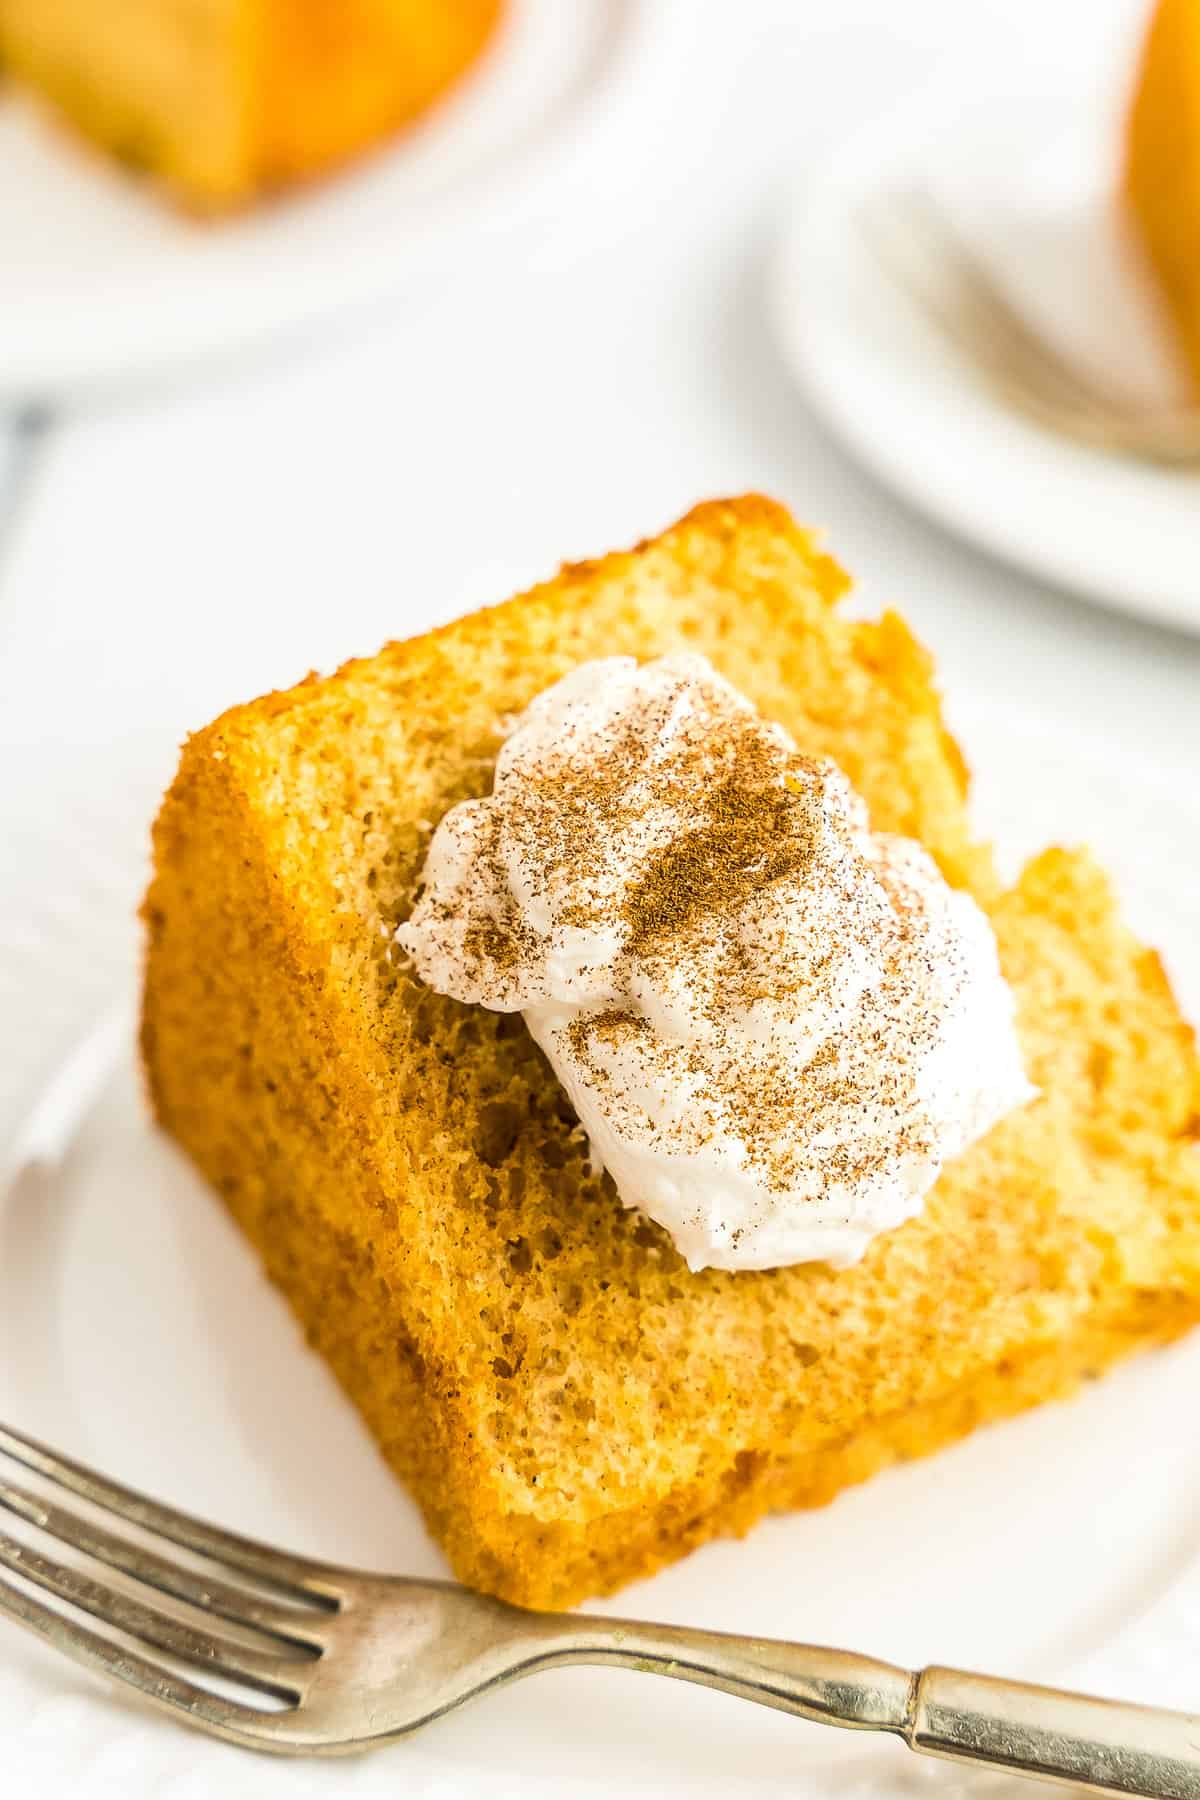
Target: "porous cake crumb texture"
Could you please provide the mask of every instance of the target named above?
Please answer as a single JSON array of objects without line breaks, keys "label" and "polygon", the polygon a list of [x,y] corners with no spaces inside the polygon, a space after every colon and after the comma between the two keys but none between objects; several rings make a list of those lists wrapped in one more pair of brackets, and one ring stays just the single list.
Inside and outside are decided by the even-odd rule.
[{"label": "porous cake crumb texture", "polygon": [[[717,1534],[743,1531],[768,1509],[817,1504],[894,1460],[920,1455],[984,1422],[1069,1390],[1130,1349],[1173,1337],[1200,1317],[1200,1175],[1197,1058],[1158,961],[1120,925],[1106,879],[1084,853],[1047,851],[1005,892],[966,822],[964,765],[942,722],[928,658],[894,614],[866,624],[839,615],[845,577],[780,508],[755,497],[704,506],[639,550],[575,568],[504,606],[236,710],[190,739],[155,829],[143,1029],[144,1058],[156,1114],[223,1196],[423,1510],[461,1579],[520,1603],[558,1608],[618,1586]],[[667,1237],[589,1173],[582,1133],[520,1018],[462,1006],[419,985],[391,943],[410,907],[431,827],[455,801],[487,791],[504,720],[579,661],[620,652],[645,657],[696,648],[806,750],[833,756],[866,797],[875,827],[917,836],[990,913],[1016,999],[1028,1073],[1043,1093],[948,1168],[918,1219],[876,1240],[856,1268],[689,1274]]]}]

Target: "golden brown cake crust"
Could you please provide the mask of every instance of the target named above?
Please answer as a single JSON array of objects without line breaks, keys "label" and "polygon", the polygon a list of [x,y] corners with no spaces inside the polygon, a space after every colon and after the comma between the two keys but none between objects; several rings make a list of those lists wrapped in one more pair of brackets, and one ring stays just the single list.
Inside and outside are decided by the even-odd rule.
[{"label": "golden brown cake crust", "polygon": [[[1198,1090],[1195,1050],[1157,962],[1120,925],[1106,880],[1084,854],[1048,851],[1006,892],[966,825],[964,764],[944,729],[928,658],[894,614],[869,624],[841,616],[845,577],[779,506],[756,497],[704,506],[638,550],[573,567],[521,598],[229,713],[188,742],[156,828],[142,1040],[157,1115],[223,1194],[466,1580],[526,1604],[562,1606],[646,1572],[715,1533],[742,1530],[769,1507],[817,1503],[875,1468],[1068,1388],[1129,1348],[1171,1337],[1200,1316],[1200,1174],[1194,1140]],[[390,933],[407,913],[431,828],[450,803],[487,789],[505,719],[570,666],[599,654],[651,654],[696,647],[807,749],[834,755],[866,797],[875,826],[915,834],[990,911],[1017,1002],[1029,1072],[1043,1096],[952,1165],[918,1219],[877,1241],[856,1269],[689,1274],[666,1237],[588,1173],[580,1131],[520,1020],[462,1006],[423,989],[393,951]]]}]

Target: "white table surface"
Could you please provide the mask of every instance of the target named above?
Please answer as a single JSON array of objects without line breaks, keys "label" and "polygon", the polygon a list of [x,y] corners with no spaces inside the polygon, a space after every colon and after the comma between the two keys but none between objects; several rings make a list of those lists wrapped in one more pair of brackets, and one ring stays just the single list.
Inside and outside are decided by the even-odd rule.
[{"label": "white table surface", "polygon": [[[566,558],[594,554],[656,530],[700,497],[760,487],[788,502],[858,576],[864,605],[898,604],[937,655],[952,717],[970,753],[973,708],[1011,697],[1024,711],[1053,712],[1083,739],[1138,753],[1190,789],[1200,754],[1200,643],[1120,619],[983,560],[886,496],[809,419],[768,335],[761,273],[787,181],[939,62],[1042,23],[1046,0],[911,0],[902,8],[881,0],[717,0],[697,7],[653,137],[575,192],[559,215],[528,219],[453,287],[316,332],[307,343],[138,395],[0,435],[0,923],[36,916],[41,942],[0,987],[0,1146],[57,1060],[117,991],[136,960],[135,903],[147,822],[182,735],[224,705],[513,591]],[[1057,25],[1123,27],[1135,0],[1060,0]],[[70,980],[45,981],[46,919]],[[80,904],[90,908],[89,955],[71,960]]]}]

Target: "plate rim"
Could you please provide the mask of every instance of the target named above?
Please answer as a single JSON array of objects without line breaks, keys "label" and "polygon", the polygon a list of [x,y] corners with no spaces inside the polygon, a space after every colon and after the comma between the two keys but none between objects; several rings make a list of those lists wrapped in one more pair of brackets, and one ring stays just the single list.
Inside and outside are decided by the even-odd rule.
[{"label": "plate rim", "polygon": [[[852,402],[847,402],[838,373],[849,334],[828,325],[831,307],[821,295],[831,279],[821,264],[846,253],[848,200],[870,189],[886,155],[905,157],[934,141],[970,109],[972,97],[956,79],[938,76],[825,154],[820,165],[803,169],[788,185],[766,267],[766,310],[771,330],[790,375],[824,427],[879,484],[953,536],[1009,567],[1110,611],[1190,634],[1200,634],[1200,584],[1192,598],[1145,583],[1113,581],[1050,539],[1016,537],[1001,523],[993,524],[986,507],[963,509],[939,482],[927,459],[898,456],[884,446]],[[1048,446],[1060,465],[1096,462],[1100,497],[1116,460],[1054,438],[992,397],[918,319],[914,321],[935,348],[931,352],[959,399],[966,396],[972,415],[991,427],[999,420],[1017,445],[1032,446],[1044,457]],[[1062,100],[1070,113],[1083,110],[1096,96],[1084,94]],[[912,308],[897,291],[892,309],[912,315]],[[827,354],[834,336],[841,347],[838,354]],[[1162,476],[1183,486],[1185,476]]]}]

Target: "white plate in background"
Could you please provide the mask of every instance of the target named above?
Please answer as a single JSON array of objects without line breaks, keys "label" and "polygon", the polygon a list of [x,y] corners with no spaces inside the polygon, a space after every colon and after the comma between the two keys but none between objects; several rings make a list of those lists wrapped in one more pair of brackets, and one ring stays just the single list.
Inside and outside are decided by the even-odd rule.
[{"label": "white plate in background", "polygon": [[[125,1033],[106,1074],[102,1040],[67,1065],[16,1144],[24,1171],[0,1197],[0,1416],[123,1477],[229,1524],[304,1551],[424,1574],[444,1569],[415,1512],[225,1215],[177,1153],[148,1127]],[[1041,1409],[844,1494],[828,1509],[765,1521],[743,1542],[718,1542],[604,1605],[611,1612],[839,1643],[909,1662],[937,1660],[1082,1684],[1137,1698],[1194,1707],[1200,1587],[1200,1444],[1193,1427],[1200,1374],[1200,1337],[1132,1362],[1067,1404]],[[205,1800],[218,1790],[249,1800],[334,1795],[429,1800],[597,1800],[618,1791],[635,1800],[793,1800],[799,1786],[815,1800],[1027,1790],[918,1763],[890,1741],[834,1733],[701,1690],[619,1671],[569,1670],[529,1681],[360,1762],[282,1765],[200,1739],[137,1707],[0,1622],[0,1731],[10,1785],[55,1800]],[[1192,916],[1200,827],[1199,804],[1147,764],[1002,704],[963,697],[955,722],[982,777],[976,801],[981,829],[996,834],[1006,866],[1049,839],[1090,840],[1114,870],[1132,923],[1163,950],[1186,1007],[1200,1007],[1200,955]],[[80,820],[63,852],[62,882],[0,923],[0,956],[40,959],[48,995],[113,948],[138,879],[135,832],[113,873],[111,904],[99,887],[60,924],[86,841]]]},{"label": "white plate in background", "polygon": [[132,179],[11,87],[0,101],[0,396],[40,400],[155,374],[178,363],[238,349],[352,306],[383,300],[431,274],[448,275],[470,249],[511,228],[550,185],[580,172],[579,159],[602,138],[632,130],[646,86],[661,69],[673,0],[509,0],[509,15],[475,69],[426,118],[328,178],[223,221],[194,222],[178,214],[151,187]]},{"label": "white plate in background", "polygon": [[1174,472],[1112,457],[1056,437],[1010,410],[881,269],[858,220],[872,198],[914,184],[931,186],[986,256],[1019,303],[1058,339],[1077,315],[1076,346],[1085,365],[1100,363],[1139,390],[1161,392],[1166,372],[1137,276],[1121,256],[1111,190],[1118,118],[1101,97],[1074,100],[1008,79],[981,91],[977,69],[973,84],[925,93],[825,159],[792,192],[771,271],[770,309],[782,351],[806,396],[836,435],[876,476],[938,522],[991,553],[1060,586],[1131,613],[1200,633],[1200,473]]}]

